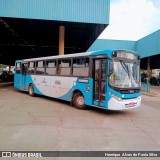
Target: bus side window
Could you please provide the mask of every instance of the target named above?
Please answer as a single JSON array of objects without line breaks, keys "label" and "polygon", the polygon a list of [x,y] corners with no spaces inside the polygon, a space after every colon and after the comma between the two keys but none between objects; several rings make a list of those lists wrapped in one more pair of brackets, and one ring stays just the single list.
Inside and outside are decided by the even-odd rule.
[{"label": "bus side window", "polygon": [[64,60],[59,60],[58,63],[58,75],[69,76],[71,75],[71,60],[69,59],[62,59]]},{"label": "bus side window", "polygon": [[21,66],[21,70],[22,74],[26,74],[28,69],[28,67],[27,63],[22,63]]},{"label": "bus side window", "polygon": [[73,76],[79,76],[88,77],[89,75],[89,58],[76,58],[78,59],[73,59]]},{"label": "bus side window", "polygon": [[16,73],[20,74],[21,72],[21,63],[16,63]]},{"label": "bus side window", "polygon": [[34,74],[35,72],[35,62],[29,62],[28,65],[28,74]]},{"label": "bus side window", "polygon": [[49,60],[47,61],[46,62],[46,74],[49,75],[56,75],[57,68],[56,67],[56,61],[54,60]]},{"label": "bus side window", "polygon": [[36,74],[44,74],[45,72],[45,61],[40,61],[36,62]]}]

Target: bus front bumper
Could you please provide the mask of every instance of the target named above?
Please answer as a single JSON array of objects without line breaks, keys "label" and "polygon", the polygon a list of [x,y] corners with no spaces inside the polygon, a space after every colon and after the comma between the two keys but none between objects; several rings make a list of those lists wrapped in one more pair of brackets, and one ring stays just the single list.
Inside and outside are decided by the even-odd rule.
[{"label": "bus front bumper", "polygon": [[138,97],[134,99],[130,99],[119,101],[112,97],[109,101],[108,104],[108,110],[122,110],[127,109],[136,108],[141,106],[141,97]]}]

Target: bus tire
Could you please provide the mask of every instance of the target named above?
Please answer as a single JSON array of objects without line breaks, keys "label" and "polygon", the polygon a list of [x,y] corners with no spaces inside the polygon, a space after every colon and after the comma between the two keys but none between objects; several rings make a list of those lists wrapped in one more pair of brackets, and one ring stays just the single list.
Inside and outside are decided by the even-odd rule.
[{"label": "bus tire", "polygon": [[78,92],[74,95],[73,100],[73,104],[76,108],[81,109],[86,109],[86,106],[84,102],[84,98],[82,94],[79,92]]},{"label": "bus tire", "polygon": [[30,84],[28,90],[28,92],[30,96],[34,96],[34,88],[32,84]]}]

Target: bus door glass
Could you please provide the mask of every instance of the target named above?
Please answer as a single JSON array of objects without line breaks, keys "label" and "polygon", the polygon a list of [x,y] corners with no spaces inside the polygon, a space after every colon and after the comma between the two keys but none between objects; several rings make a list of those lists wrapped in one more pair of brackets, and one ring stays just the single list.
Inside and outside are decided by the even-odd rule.
[{"label": "bus door glass", "polygon": [[98,106],[102,106],[102,108],[105,104],[106,87],[107,67],[107,59],[95,59],[94,62],[94,71],[93,75],[94,83],[94,93],[93,98],[94,96],[93,104]]},{"label": "bus door glass", "polygon": [[28,64],[26,63],[22,63],[22,69],[21,67],[22,71],[21,69],[22,75],[22,89],[24,90],[28,89],[25,87],[27,87],[26,80],[26,75],[28,67]]}]

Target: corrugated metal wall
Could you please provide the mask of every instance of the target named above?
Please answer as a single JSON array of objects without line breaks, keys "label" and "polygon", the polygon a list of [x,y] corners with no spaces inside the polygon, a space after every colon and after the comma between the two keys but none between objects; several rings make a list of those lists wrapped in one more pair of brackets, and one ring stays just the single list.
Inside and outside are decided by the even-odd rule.
[{"label": "corrugated metal wall", "polygon": [[142,58],[147,57],[158,54],[160,54],[160,30],[157,31],[137,41],[135,50],[140,54]]},{"label": "corrugated metal wall", "polygon": [[124,49],[133,50],[134,52],[136,43],[135,41],[130,41],[114,40],[109,40],[101,39],[97,39],[88,50],[89,51],[99,50],[110,49]]},{"label": "corrugated metal wall", "polygon": [[97,39],[88,50],[89,51],[97,50],[110,49],[127,49],[135,51],[141,56],[141,58],[152,56],[158,54],[160,54],[160,30],[157,31],[137,41],[133,41],[117,40],[98,39]]},{"label": "corrugated metal wall", "polygon": [[109,16],[110,0],[0,0],[0,16],[3,17],[25,18],[36,19],[40,19],[55,20],[64,21],[83,22],[91,23],[104,24],[109,24]]}]

